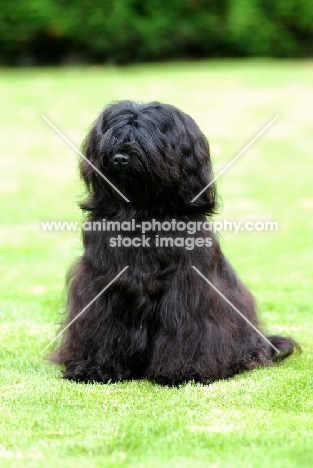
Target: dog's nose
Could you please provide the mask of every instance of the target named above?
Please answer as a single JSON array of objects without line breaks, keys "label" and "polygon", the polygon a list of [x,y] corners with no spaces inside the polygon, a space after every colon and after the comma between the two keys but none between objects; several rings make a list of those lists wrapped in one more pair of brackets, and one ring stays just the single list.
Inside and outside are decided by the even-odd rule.
[{"label": "dog's nose", "polygon": [[122,167],[128,164],[130,160],[129,156],[125,154],[115,154],[113,158],[113,162],[115,166],[120,167]]}]

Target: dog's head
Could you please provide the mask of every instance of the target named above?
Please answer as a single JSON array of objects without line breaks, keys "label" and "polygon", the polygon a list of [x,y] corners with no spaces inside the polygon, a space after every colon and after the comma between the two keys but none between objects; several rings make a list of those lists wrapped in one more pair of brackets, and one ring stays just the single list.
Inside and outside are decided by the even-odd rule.
[{"label": "dog's head", "polygon": [[130,101],[122,101],[106,107],[94,124],[83,145],[83,152],[92,165],[83,159],[81,166],[81,173],[92,197],[82,206],[86,209],[99,209],[101,204],[120,206],[127,203],[94,168],[95,167],[121,191],[129,200],[134,210],[143,209],[155,214],[170,213],[188,214],[192,212],[213,213],[216,206],[216,196],[214,183],[193,202],[192,201],[209,183],[213,179],[208,142],[193,119],[173,106],[156,102],[144,104]]}]

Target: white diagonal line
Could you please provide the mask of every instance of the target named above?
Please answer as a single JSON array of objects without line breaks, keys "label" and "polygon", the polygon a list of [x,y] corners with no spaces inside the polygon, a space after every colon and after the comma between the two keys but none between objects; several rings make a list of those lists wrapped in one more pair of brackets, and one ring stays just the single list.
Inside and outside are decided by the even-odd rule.
[{"label": "white diagonal line", "polygon": [[274,122],[278,119],[279,115],[275,115],[277,116],[269,122],[242,150],[217,174],[210,182],[207,186],[202,189],[195,198],[190,201],[193,202],[219,178],[239,157],[257,140]]},{"label": "white diagonal line", "polygon": [[194,266],[191,267],[211,286],[228,304],[246,321],[263,339],[279,354],[280,352],[270,341],[270,340],[263,335],[254,324],[249,321],[246,316],[228,300],[203,274]]},{"label": "white diagonal line", "polygon": [[108,179],[107,179],[95,165],[89,161],[81,151],[59,130],[44,114],[41,114],[41,117],[59,134],[76,152],[94,169],[114,190],[128,202],[130,202],[122,192],[118,190],[116,186]]},{"label": "white diagonal line", "polygon": [[73,323],[88,309],[90,305],[94,302],[102,295],[104,291],[110,287],[116,280],[119,276],[121,276],[124,272],[130,266],[126,266],[116,277],[91,300],[75,317],[75,318],[70,321],[56,336],[41,352],[41,354],[55,342],[66,330],[69,326]]}]

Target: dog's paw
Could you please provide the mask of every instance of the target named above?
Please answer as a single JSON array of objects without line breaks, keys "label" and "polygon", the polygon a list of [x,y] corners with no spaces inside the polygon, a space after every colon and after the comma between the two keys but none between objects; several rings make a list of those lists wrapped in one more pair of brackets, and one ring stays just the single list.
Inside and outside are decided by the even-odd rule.
[{"label": "dog's paw", "polygon": [[67,367],[63,374],[63,378],[66,379],[71,380],[82,383],[91,383],[95,382],[106,383],[112,382],[112,383],[130,379],[133,377],[131,371],[127,369],[122,370],[120,369],[109,369],[105,366],[88,366],[78,365],[74,367]]}]

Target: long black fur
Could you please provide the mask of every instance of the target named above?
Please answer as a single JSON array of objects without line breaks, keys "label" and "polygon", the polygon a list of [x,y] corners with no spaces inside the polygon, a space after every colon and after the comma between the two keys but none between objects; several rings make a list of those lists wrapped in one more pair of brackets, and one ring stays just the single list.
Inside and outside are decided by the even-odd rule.
[{"label": "long black fur", "polygon": [[[130,266],[91,306],[70,325],[59,348],[52,357],[54,361],[65,366],[64,378],[84,382],[106,382],[145,377],[152,381],[170,385],[183,383],[192,380],[204,383],[232,376],[242,370],[271,365],[273,361],[289,356],[298,345],[293,339],[276,336],[267,337],[278,350],[279,354],[193,269],[193,265],[256,326],[260,328],[254,298],[238,277],[222,253],[217,239],[211,231],[212,246],[188,250],[183,247],[154,247],[155,235],[161,232],[149,232],[150,247],[109,247],[110,238],[117,233],[92,230],[83,233],[84,254],[71,269],[68,277],[69,293],[65,325],[74,319],[86,306],[126,265]],[[173,106],[154,102],[146,104],[124,101],[106,107],[93,126],[83,145],[84,154],[131,202],[125,200],[83,159],[80,172],[90,195],[82,205],[89,221],[126,221],[134,218],[138,222],[154,219],[162,220],[204,221],[215,213],[217,205],[215,184],[211,185],[196,201],[191,201],[213,178],[208,142],[193,119]],[[129,156],[129,164],[117,166],[112,159],[117,154]],[[191,237],[187,232],[168,231],[162,236]],[[209,234],[201,229],[195,236],[206,238]],[[141,233],[127,231],[126,236],[139,237]]]}]

